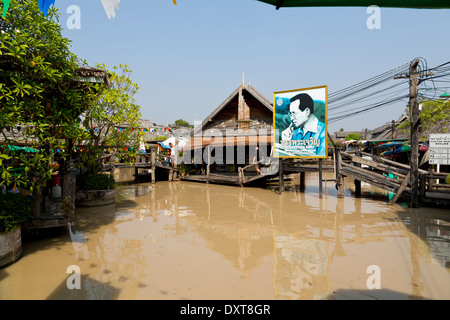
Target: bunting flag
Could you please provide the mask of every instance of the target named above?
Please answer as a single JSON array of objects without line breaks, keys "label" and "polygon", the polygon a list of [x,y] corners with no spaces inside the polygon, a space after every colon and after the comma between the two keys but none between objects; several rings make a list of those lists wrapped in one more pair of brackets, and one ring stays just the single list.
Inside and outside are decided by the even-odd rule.
[{"label": "bunting flag", "polygon": [[[115,18],[115,7],[118,11],[120,7],[120,0],[101,0],[104,9],[106,14],[109,19],[114,18]],[[55,6],[55,0],[38,0],[39,9],[44,13],[44,16],[47,16],[49,8],[51,5]],[[3,10],[2,15],[4,19],[9,8],[11,0],[0,0],[0,3],[3,3]],[[176,0],[172,0],[174,5],[178,5]]]},{"label": "bunting flag", "polygon": [[44,16],[47,16],[50,5],[56,6],[55,5],[55,0],[39,0],[38,2],[39,8],[44,14]]},{"label": "bunting flag", "polygon": [[107,15],[109,19],[114,18],[115,18],[115,7],[117,10],[120,9],[120,0],[101,0],[102,4]]},{"label": "bunting flag", "polygon": [[5,17],[7,12],[10,4],[10,0],[0,0],[0,2],[3,2],[3,13],[2,15],[4,19]]}]

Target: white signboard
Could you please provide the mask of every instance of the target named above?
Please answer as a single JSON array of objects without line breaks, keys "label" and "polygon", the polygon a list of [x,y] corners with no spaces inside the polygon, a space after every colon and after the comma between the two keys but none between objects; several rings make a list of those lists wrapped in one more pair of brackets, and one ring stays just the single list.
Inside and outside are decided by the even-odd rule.
[{"label": "white signboard", "polygon": [[431,164],[450,165],[450,134],[430,134],[429,160],[429,163]]}]

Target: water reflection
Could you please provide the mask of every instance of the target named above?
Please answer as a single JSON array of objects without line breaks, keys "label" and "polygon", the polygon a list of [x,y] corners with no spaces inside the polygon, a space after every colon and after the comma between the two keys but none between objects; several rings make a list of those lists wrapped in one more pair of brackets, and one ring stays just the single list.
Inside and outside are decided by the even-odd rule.
[{"label": "water reflection", "polygon": [[[287,191],[280,195],[270,189],[246,188],[183,182],[159,182],[154,184],[123,185],[118,188],[116,204],[102,207],[77,209],[77,224],[67,230],[67,235],[24,244],[24,258],[0,272],[0,298],[67,299],[314,299],[370,299],[423,298],[450,299],[449,252],[450,247],[448,211],[426,208],[413,210],[401,205],[387,206],[386,202],[372,199],[365,192],[361,198],[353,198],[347,189],[345,199],[337,199],[334,185],[328,185],[322,198],[318,196],[317,177],[309,174],[305,191],[301,191],[296,180],[286,186]],[[82,289],[75,294],[63,286],[67,277],[66,268],[70,265],[78,265],[82,272]],[[367,269],[371,265],[380,266],[382,290],[368,290],[366,283],[368,278]]]},{"label": "water reflection", "polygon": [[275,234],[275,242],[276,272],[274,281],[277,295],[293,299],[320,299],[327,298],[329,294],[329,288],[327,270],[329,262],[328,252],[328,242],[319,240],[296,238],[293,235]]}]

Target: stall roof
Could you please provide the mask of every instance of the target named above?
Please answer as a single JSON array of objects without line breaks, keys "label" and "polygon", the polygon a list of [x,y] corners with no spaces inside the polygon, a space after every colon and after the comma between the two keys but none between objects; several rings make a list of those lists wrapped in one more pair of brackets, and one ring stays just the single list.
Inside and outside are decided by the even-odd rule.
[{"label": "stall roof", "polygon": [[259,135],[257,136],[242,136],[220,137],[191,137],[191,140],[184,145],[183,150],[188,151],[193,150],[199,148],[204,148],[208,146],[215,147],[227,147],[244,146],[255,145],[272,144],[272,135]]}]

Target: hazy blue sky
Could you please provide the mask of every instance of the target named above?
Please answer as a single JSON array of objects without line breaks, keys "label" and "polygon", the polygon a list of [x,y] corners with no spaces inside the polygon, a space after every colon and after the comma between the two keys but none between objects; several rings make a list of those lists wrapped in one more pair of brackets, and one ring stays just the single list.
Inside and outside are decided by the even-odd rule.
[{"label": "hazy blue sky", "polygon": [[[270,100],[274,92],[316,86],[327,85],[330,93],[367,79],[406,63],[417,57],[425,57],[430,68],[450,60],[450,10],[398,9],[381,8],[381,30],[369,30],[365,24],[370,15],[364,7],[354,8],[282,8],[278,11],[272,6],[253,0],[179,0],[175,7],[171,0],[122,0],[115,18],[109,20],[99,0],[57,0],[56,5],[62,14],[60,22],[65,29],[64,35],[72,41],[73,52],[93,65],[99,61],[108,65],[128,64],[134,72],[132,78],[141,87],[138,99],[144,118],[160,124],[173,123],[179,117],[190,122],[201,121],[229,96],[242,82],[242,73],[245,72],[245,80]],[[329,128],[330,133],[343,128],[347,130],[371,129],[396,119],[404,112],[405,104],[387,107],[334,123]],[[70,15],[65,11],[73,3],[81,8],[81,29],[68,30],[66,22]]]}]

